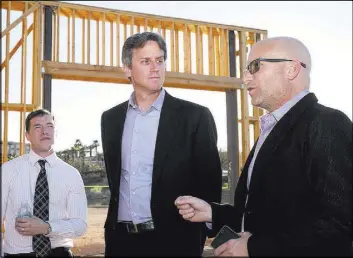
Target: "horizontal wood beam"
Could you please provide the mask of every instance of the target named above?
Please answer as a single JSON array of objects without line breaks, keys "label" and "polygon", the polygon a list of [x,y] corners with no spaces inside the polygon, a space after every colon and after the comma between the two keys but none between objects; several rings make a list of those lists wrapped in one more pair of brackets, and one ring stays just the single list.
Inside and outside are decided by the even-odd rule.
[{"label": "horizontal wood beam", "polygon": [[[130,82],[120,67],[113,67],[94,65],[78,64],[59,62],[47,61],[43,61],[44,73],[51,74],[53,79],[75,80],[100,82],[109,83],[130,84]],[[192,89],[215,91],[223,91],[231,89],[241,89],[241,81],[239,78],[219,76],[214,76],[189,74],[174,72],[166,72],[166,76],[164,84],[165,87]]]},{"label": "horizontal wood beam", "polygon": [[9,109],[7,110],[10,111],[15,111],[22,112],[26,111],[27,112],[31,112],[37,108],[38,107],[32,104],[27,104],[25,107],[24,104],[13,103],[9,103],[6,105],[3,103],[1,103],[1,110]]},{"label": "horizontal wood beam", "polygon": [[[80,18],[88,18],[88,11],[92,12],[96,12],[100,13],[99,20],[103,20],[103,12],[105,12],[109,21],[116,20],[110,17],[111,14],[115,15],[119,14],[123,20],[125,16],[128,18],[132,16],[139,18],[147,18],[150,20],[156,21],[171,22],[170,24],[174,23],[176,24],[187,24],[191,26],[197,25],[201,26],[212,27],[223,29],[238,31],[242,31],[258,33],[262,34],[268,31],[264,30],[253,28],[220,24],[204,22],[200,21],[183,19],[179,18],[175,18],[164,16],[154,15],[143,13],[124,11],[107,8],[90,6],[78,4],[74,4],[65,2],[57,1],[37,1],[43,5],[52,6],[59,6],[62,8],[68,8],[68,10],[76,9],[82,17]],[[12,1],[11,6],[13,10],[23,11],[24,7],[25,1]],[[8,1],[1,1],[1,8],[6,8]],[[16,5],[13,4],[16,3]]]}]

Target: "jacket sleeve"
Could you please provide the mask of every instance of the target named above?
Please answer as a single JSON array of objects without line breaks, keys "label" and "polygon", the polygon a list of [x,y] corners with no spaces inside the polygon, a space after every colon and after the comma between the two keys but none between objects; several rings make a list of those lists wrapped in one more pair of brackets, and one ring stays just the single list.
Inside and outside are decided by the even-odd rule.
[{"label": "jacket sleeve", "polygon": [[300,227],[286,231],[285,234],[278,235],[269,233],[267,237],[251,236],[248,242],[248,250],[250,256],[264,255],[285,253],[286,254],[304,253],[316,255],[321,251],[321,255],[347,255],[352,247],[352,163],[352,122],[341,111],[333,110],[335,111],[323,112],[314,119],[311,123],[309,129],[306,152],[304,156],[306,173],[312,187],[314,197],[317,203],[318,210],[315,216],[311,216],[304,219]]},{"label": "jacket sleeve", "polygon": [[212,115],[208,108],[204,108],[198,123],[195,140],[193,151],[193,171],[195,171],[195,178],[197,186],[194,192],[195,196],[209,202],[221,202],[222,186],[222,171],[217,146],[217,132],[215,123]]}]

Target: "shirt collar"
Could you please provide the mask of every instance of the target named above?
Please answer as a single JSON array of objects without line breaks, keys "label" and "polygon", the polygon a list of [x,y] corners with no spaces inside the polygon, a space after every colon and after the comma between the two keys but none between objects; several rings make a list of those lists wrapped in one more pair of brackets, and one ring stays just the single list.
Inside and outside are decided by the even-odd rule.
[{"label": "shirt collar", "polygon": [[309,93],[309,90],[305,89],[299,93],[286,103],[276,110],[270,113],[268,113],[260,117],[260,124],[262,132],[265,128],[266,128],[278,122],[291,108],[305,96]]},{"label": "shirt collar", "polygon": [[[166,89],[162,88],[160,93],[156,100],[154,102],[151,106],[152,108],[153,106],[156,110],[161,111],[165,96],[165,90]],[[135,109],[138,107],[135,101],[135,98],[134,93],[136,92],[133,92],[130,97],[129,101],[128,102],[129,107],[131,107]]]},{"label": "shirt collar", "polygon": [[29,153],[29,158],[30,162],[34,167],[38,160],[42,159],[47,161],[47,162],[51,167],[56,165],[58,159],[56,153],[54,152],[50,155],[45,158],[42,157],[37,154],[31,149]]}]

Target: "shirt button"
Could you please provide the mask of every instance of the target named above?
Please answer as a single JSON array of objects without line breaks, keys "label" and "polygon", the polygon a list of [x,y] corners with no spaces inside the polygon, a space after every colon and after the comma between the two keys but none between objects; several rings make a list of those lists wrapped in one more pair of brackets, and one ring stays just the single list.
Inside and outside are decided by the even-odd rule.
[{"label": "shirt button", "polygon": [[135,195],[135,192],[132,192],[133,195]]},{"label": "shirt button", "polygon": [[133,153],[136,153],[138,151],[134,150],[133,149]]},{"label": "shirt button", "polygon": [[137,174],[135,173],[137,172],[133,172],[133,175]]},{"label": "shirt button", "polygon": [[139,130],[140,129],[135,129],[135,132],[138,132]]}]

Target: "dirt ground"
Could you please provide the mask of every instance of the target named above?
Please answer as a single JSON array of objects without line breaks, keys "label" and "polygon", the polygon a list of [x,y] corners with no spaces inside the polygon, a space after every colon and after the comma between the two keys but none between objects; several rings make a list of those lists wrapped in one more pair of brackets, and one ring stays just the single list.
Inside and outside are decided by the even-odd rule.
[{"label": "dirt ground", "polygon": [[[103,256],[104,252],[104,228],[103,228],[107,213],[107,208],[88,208],[88,226],[86,234],[79,238],[74,240],[74,247],[72,250],[75,255],[80,256]],[[209,243],[210,243],[212,239],[207,239],[205,247],[204,256],[212,256],[213,250],[209,247]]]}]

